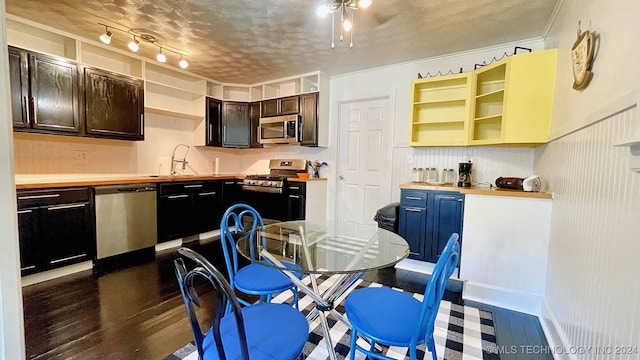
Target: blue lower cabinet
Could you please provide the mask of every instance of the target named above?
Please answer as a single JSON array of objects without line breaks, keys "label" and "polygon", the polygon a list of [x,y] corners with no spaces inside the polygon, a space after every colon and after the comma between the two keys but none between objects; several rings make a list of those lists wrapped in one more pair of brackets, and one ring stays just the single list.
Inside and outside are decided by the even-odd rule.
[{"label": "blue lower cabinet", "polygon": [[430,256],[425,260],[436,263],[444,248],[451,234],[455,232],[462,236],[463,218],[464,195],[459,193],[434,192],[430,197],[429,209],[431,209],[432,220],[427,222],[431,224],[431,237]]},{"label": "blue lower cabinet", "polygon": [[399,211],[399,226],[398,228],[399,234],[408,242],[410,251],[409,258],[419,260],[425,260],[425,241],[427,217],[427,209],[403,205],[401,205]]},{"label": "blue lower cabinet", "polygon": [[455,232],[462,236],[464,201],[464,195],[456,192],[448,192],[424,190],[403,190],[401,192],[401,198],[399,216],[399,234],[408,242],[410,250],[409,258],[436,263],[450,235]]}]

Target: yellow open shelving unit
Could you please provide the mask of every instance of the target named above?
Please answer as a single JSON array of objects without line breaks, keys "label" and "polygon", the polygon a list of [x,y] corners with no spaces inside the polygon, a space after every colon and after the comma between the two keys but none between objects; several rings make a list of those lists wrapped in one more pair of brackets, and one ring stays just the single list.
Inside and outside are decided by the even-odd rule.
[{"label": "yellow open shelving unit", "polygon": [[435,78],[420,79],[413,82],[412,104],[411,133],[410,146],[419,146],[465,145],[467,139],[467,126],[469,115],[470,82],[471,78],[470,73],[458,74]]},{"label": "yellow open shelving unit", "polygon": [[557,50],[551,49],[524,54],[514,55],[471,72],[413,81],[412,107],[410,123],[410,146],[511,145],[534,145],[546,142],[549,133],[554,87]]}]

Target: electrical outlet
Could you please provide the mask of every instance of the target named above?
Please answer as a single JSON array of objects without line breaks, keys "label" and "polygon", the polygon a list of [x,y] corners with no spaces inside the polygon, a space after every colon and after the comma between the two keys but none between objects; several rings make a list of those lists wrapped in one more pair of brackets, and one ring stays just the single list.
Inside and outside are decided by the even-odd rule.
[{"label": "electrical outlet", "polygon": [[88,151],[84,150],[74,150],[74,162],[87,162],[88,160]]},{"label": "electrical outlet", "polygon": [[408,155],[407,160],[407,164],[413,164],[413,157],[412,155]]}]

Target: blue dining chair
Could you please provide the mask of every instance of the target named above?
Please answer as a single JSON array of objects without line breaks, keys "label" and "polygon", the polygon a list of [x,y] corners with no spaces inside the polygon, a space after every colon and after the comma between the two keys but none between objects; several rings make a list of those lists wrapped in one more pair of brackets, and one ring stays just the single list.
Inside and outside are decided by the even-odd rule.
[{"label": "blue dining chair", "polygon": [[[264,221],[257,211],[251,206],[244,204],[237,204],[228,208],[223,215],[220,227],[222,246],[231,286],[232,289],[236,289],[246,294],[260,296],[260,302],[271,302],[272,295],[288,290],[293,291],[293,303],[298,310],[298,289],[286,275],[277,269],[254,263],[240,267],[238,259],[238,253],[236,247],[236,241],[240,235],[248,231],[253,234],[258,227],[264,227]],[[298,270],[299,266],[290,262],[282,261],[284,265],[292,270]],[[244,306],[252,304],[242,299],[238,299]],[[303,277],[301,272],[293,272],[299,278]]]},{"label": "blue dining chair", "polygon": [[[229,284],[221,273],[201,255],[188,248],[180,248],[174,255],[174,268],[194,337],[200,360],[215,360],[238,359],[247,360],[276,359],[289,360],[296,359],[301,353],[308,338],[309,327],[306,319],[302,313],[286,304],[266,303],[245,307],[241,306]],[[196,278],[203,278],[210,283],[215,291],[215,308],[211,327],[203,334],[194,306],[201,307],[201,301],[196,290],[195,284]],[[230,304],[231,312],[225,316],[227,304]],[[200,282],[198,288],[203,289]]]},{"label": "blue dining chair", "polygon": [[[392,359],[375,351],[375,344],[394,346],[408,347],[410,352],[410,359],[415,360],[417,356],[417,346],[425,343],[432,356],[433,360],[437,360],[435,345],[433,334],[436,316],[446,287],[447,281],[454,271],[457,265],[460,252],[459,237],[458,233],[452,233],[440,257],[428,282],[422,302],[407,294],[387,287],[372,287],[356,290],[346,298],[344,308],[348,319],[352,326],[351,341],[351,360],[355,358],[356,349],[373,358],[382,359]],[[355,343],[359,335],[370,341],[370,349],[365,349]]]}]

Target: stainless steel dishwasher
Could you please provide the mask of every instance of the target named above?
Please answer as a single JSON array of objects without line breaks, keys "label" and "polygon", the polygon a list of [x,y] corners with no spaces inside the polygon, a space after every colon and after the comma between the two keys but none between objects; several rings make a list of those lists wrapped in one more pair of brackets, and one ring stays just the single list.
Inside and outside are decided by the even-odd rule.
[{"label": "stainless steel dishwasher", "polygon": [[155,246],[157,242],[156,184],[133,184],[131,185],[103,186],[95,187],[96,230],[97,252],[97,258],[101,259],[120,254],[149,247]]}]

